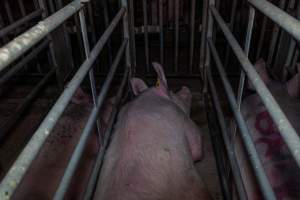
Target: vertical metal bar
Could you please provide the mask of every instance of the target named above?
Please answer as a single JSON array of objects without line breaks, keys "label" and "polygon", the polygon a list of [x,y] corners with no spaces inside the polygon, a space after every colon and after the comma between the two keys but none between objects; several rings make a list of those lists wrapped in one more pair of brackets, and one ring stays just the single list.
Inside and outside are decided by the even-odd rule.
[{"label": "vertical metal bar", "polygon": [[160,35],[160,59],[161,65],[164,65],[164,32],[163,27],[164,29],[163,22],[163,0],[159,0],[159,19]]},{"label": "vertical metal bar", "polygon": [[265,15],[263,18],[263,20],[262,25],[260,33],[259,41],[258,44],[257,51],[256,55],[255,60],[258,60],[260,58],[261,54],[261,52],[264,41],[266,31],[268,19]]},{"label": "vertical metal bar", "polygon": [[[237,5],[238,1],[237,0],[233,0],[232,5],[230,18],[229,27],[229,28],[232,32],[234,28],[235,17],[236,15]],[[229,63],[230,53],[231,50],[229,45],[227,43],[226,49],[225,62],[224,66],[225,66],[226,69]]]},{"label": "vertical metal bar", "polygon": [[95,45],[96,41],[96,32],[94,20],[93,15],[92,5],[92,1],[88,1],[90,2],[87,2],[87,7],[89,19],[91,27],[91,31],[92,41]]},{"label": "vertical metal bar", "polygon": [[[84,49],[81,38],[81,34],[79,30],[80,30],[80,23],[77,15],[74,15],[74,18],[76,30],[76,34],[77,42],[79,46],[79,51],[81,60],[83,61],[85,56],[84,55],[84,50],[82,49]],[[66,26],[63,27],[66,28]]]},{"label": "vertical metal bar", "polygon": [[132,73],[135,73],[135,69],[137,64],[136,63],[136,51],[135,34],[135,29],[134,12],[135,14],[134,9],[133,0],[128,0],[128,8],[129,20],[129,24],[130,28],[129,29],[130,35],[130,39],[131,55]]},{"label": "vertical metal bar", "polygon": [[23,0],[18,0],[18,4],[21,12],[22,17],[26,16],[26,12],[23,2]]},{"label": "vertical metal bar", "polygon": [[[5,25],[4,22],[3,18],[0,12],[0,29],[4,28]],[[9,38],[6,36],[4,36],[3,39],[4,43],[5,43],[9,42]]]},{"label": "vertical metal bar", "polygon": [[299,59],[299,56],[300,52],[298,48],[297,48],[295,52],[295,54],[292,61],[291,67],[292,69],[296,69],[296,66]]},{"label": "vertical metal bar", "polygon": [[[106,29],[109,25],[109,19],[108,12],[107,1],[103,0],[105,1],[101,1],[103,10],[104,21],[105,27]],[[110,67],[112,63],[112,53],[111,40],[110,37],[107,43],[108,51],[108,63]]]},{"label": "vertical metal bar", "polygon": [[203,0],[202,11],[202,21],[201,36],[200,53],[199,67],[200,73],[202,74],[202,78],[204,81],[204,67],[205,63],[206,49],[207,44],[206,41],[207,25],[208,11],[208,0]]},{"label": "vertical metal bar", "polygon": [[14,21],[14,18],[12,14],[11,8],[8,2],[8,0],[5,0],[4,2],[4,6],[8,17],[9,22],[11,25]]},{"label": "vertical metal bar", "polygon": [[144,27],[144,33],[145,49],[146,65],[147,73],[151,72],[150,71],[150,67],[149,54],[149,46],[148,29],[148,21],[147,4],[147,0],[143,0],[143,11]]},{"label": "vertical metal bar", "polygon": [[[267,60],[267,66],[270,66],[272,62],[275,50],[276,45],[279,35],[280,31],[280,27],[276,24],[274,22],[274,25],[272,37],[270,44],[268,57]],[[284,9],[286,1],[287,0],[280,0],[279,8]]]},{"label": "vertical metal bar", "polygon": [[190,51],[189,68],[189,73],[192,74],[193,72],[193,68],[194,52],[194,41],[195,37],[194,39],[195,29],[195,16],[196,4],[196,0],[191,0],[191,13],[190,30]]},{"label": "vertical metal bar", "polygon": [[[236,109],[237,103],[236,99],[235,99],[233,90],[226,76],[226,73],[224,69],[220,59],[217,51],[214,45],[210,39],[208,40],[209,46],[211,51],[221,78],[228,99],[238,125],[242,139],[246,149],[249,156],[250,162],[258,181],[258,183],[262,191],[263,195],[265,199],[276,199],[274,193],[266,175],[263,167],[261,163],[254,144],[252,140],[246,123],[241,113]],[[224,21],[224,26],[226,26],[225,23]]]},{"label": "vertical metal bar", "polygon": [[[84,47],[86,59],[88,59],[90,54],[90,48],[87,31],[85,18],[84,11],[82,8],[79,12],[79,16],[81,29],[83,40]],[[94,107],[97,107],[97,93],[96,89],[94,75],[94,71],[92,67],[89,72],[90,86],[91,88],[93,101]],[[96,123],[98,134],[99,144],[102,144],[103,140],[102,139],[100,123],[98,119],[97,119]]]},{"label": "vertical metal bar", "polygon": [[[121,6],[126,8],[126,11],[123,17],[123,34],[124,40],[129,40],[129,22],[128,7],[127,0],[121,0]],[[130,77],[131,79],[132,71],[132,65],[130,55],[130,46],[129,41],[126,46],[126,51],[125,53],[126,57],[125,61],[126,63],[126,67],[130,69]],[[148,24],[147,25],[148,27]]]},{"label": "vertical metal bar", "polygon": [[178,71],[178,60],[179,44],[179,0],[175,0],[175,48],[174,59],[175,73],[179,72]]}]

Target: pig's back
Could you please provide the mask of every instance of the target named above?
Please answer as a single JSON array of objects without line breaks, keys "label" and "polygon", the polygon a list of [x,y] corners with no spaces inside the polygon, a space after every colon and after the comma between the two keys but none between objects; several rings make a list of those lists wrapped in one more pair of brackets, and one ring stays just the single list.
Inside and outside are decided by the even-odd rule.
[{"label": "pig's back", "polygon": [[194,167],[187,143],[184,133],[185,120],[189,119],[182,111],[173,104],[162,98],[158,99],[147,98],[147,99],[140,98],[126,106],[120,113],[118,122],[115,127],[113,139],[107,152],[101,173],[96,194],[97,199],[198,199],[201,194],[198,183],[200,182],[198,175]]}]

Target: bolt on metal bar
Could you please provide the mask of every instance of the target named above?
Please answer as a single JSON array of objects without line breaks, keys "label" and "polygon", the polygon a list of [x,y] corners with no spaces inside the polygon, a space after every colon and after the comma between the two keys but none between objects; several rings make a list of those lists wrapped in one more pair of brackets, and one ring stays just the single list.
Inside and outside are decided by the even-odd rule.
[{"label": "bolt on metal bar", "polygon": [[95,61],[99,54],[102,50],[109,37],[119,22],[122,18],[126,10],[123,6],[112,21],[110,25],[103,34],[91,52],[89,58],[81,66],[77,72],[67,86],[57,101],[41,124],[34,134],[31,139],[23,150],[6,175],[0,184],[0,199],[9,199],[25,174],[31,163],[35,158],[43,144],[46,139],[52,130],[59,118],[70,101],[72,97],[76,90],[79,86]]},{"label": "bolt on metal bar", "polygon": [[143,0],[143,12],[144,28],[144,34],[145,50],[146,65],[147,73],[151,72],[150,71],[149,49],[149,45],[148,28],[148,21],[147,4],[147,0]]},{"label": "bolt on metal bar", "polygon": [[195,16],[196,4],[196,0],[191,0],[191,11],[190,28],[190,42],[189,63],[189,73],[192,74],[193,72],[193,68],[194,52],[194,47],[195,31]]},{"label": "bolt on metal bar", "polygon": [[[86,59],[90,58],[89,57],[90,51],[90,47],[89,43],[87,30],[84,11],[82,8],[79,12],[79,17],[80,21],[81,31],[82,34],[84,47]],[[95,108],[97,105],[97,93],[95,84],[94,71],[92,67],[89,72],[90,85],[92,93],[93,103]],[[102,142],[101,129],[101,125],[98,119],[97,118],[96,124],[98,133],[99,143],[100,145]]]},{"label": "bolt on metal bar", "polygon": [[163,17],[163,0],[159,0],[159,21],[160,33],[159,31],[160,35],[160,59],[161,65],[164,65],[164,34]]},{"label": "bolt on metal bar", "polygon": [[128,40],[126,39],[125,39],[120,47],[116,57],[110,70],[107,76],[102,89],[98,97],[97,98],[97,103],[95,107],[93,109],[85,126],[79,141],[73,153],[68,165],[66,169],[63,177],[60,183],[53,199],[55,200],[59,200],[63,199],[66,192],[70,183],[77,166],[79,162],[85,147],[90,134],[92,131],[96,120],[98,116],[99,111],[102,106],[107,93],[114,76],[116,70],[124,53],[126,45]]},{"label": "bolt on metal bar", "polygon": [[[270,44],[268,57],[267,60],[267,66],[270,66],[272,62],[275,50],[275,49],[278,39],[280,31],[281,31],[279,26],[276,24],[274,24],[272,37],[271,40]],[[286,2],[286,0],[280,0],[279,7],[280,9],[284,9]]]},{"label": "bolt on metal bar", "polygon": [[88,200],[92,199],[92,198],[97,182],[103,162],[104,158],[104,156],[108,147],[110,139],[112,135],[112,131],[118,109],[126,83],[128,78],[129,72],[129,68],[126,68],[123,77],[122,81],[117,93],[116,98],[116,103],[111,114],[104,136],[104,140],[103,145],[99,152],[97,157],[87,186],[86,189],[83,200]]},{"label": "bolt on metal bar", "polygon": [[[208,42],[210,49],[218,70],[228,99],[232,110],[240,130],[240,134],[247,152],[249,156],[249,159],[253,169],[259,185],[262,191],[264,198],[270,200],[268,199],[276,200],[275,195],[270,184],[266,175],[263,168],[251,137],[246,123],[241,113],[237,108],[237,102],[233,90],[227,77],[217,51],[211,39],[209,37]],[[215,16],[214,10],[212,10],[214,14]]]},{"label": "bolt on metal bar", "polygon": [[28,107],[32,101],[36,98],[38,94],[45,85],[55,73],[56,72],[56,68],[52,68],[50,72],[48,72],[46,76],[34,87],[30,93],[26,96],[22,102],[15,110],[13,115],[6,121],[4,125],[0,127],[0,141],[1,141],[7,136],[9,132],[14,126],[24,112]]},{"label": "bolt on metal bar", "polygon": [[175,48],[174,59],[175,73],[179,72],[178,71],[178,61],[179,45],[179,0],[175,0],[175,17],[174,15],[175,19]]},{"label": "bolt on metal bar", "polygon": [[237,159],[235,156],[234,150],[229,139],[228,127],[226,124],[224,115],[221,106],[220,102],[218,98],[217,92],[211,73],[211,69],[208,69],[207,73],[208,81],[214,106],[216,110],[218,120],[220,127],[223,140],[224,140],[225,146],[229,160],[229,162],[233,176],[237,190],[239,197],[239,199],[247,199],[246,193],[243,182],[242,178],[238,164]]},{"label": "bolt on metal bar", "polygon": [[13,75],[18,71],[25,65],[34,58],[43,50],[48,46],[49,42],[49,40],[47,39],[45,40],[35,48],[18,63],[11,68],[5,73],[0,78],[0,85],[1,85],[5,82]]},{"label": "bolt on metal bar", "polygon": [[67,19],[75,13],[82,7],[81,3],[77,0],[75,0],[51,16],[40,22],[36,25],[24,33],[17,37],[6,45],[0,49],[0,72],[1,72],[14,61],[22,55],[46,36],[52,31],[60,25]]},{"label": "bolt on metal bar", "polygon": [[214,16],[225,36],[225,37],[229,43],[238,59],[241,65],[245,71],[249,79],[252,83],[257,92],[267,109],[278,128],[283,138],[299,167],[300,165],[300,139],[295,130],[291,125],[287,118],[280,108],[278,104],[264,83],[261,79],[258,74],[238,43],[215,8],[211,6],[211,10]]},{"label": "bolt on metal bar", "polygon": [[300,22],[295,18],[288,14],[271,3],[265,0],[248,0],[249,4],[250,3],[257,9],[276,23],[286,31],[292,35],[297,41],[300,41]]},{"label": "bolt on metal bar", "polygon": [[34,11],[26,16],[17,21],[10,25],[6,27],[1,29],[0,32],[0,37],[3,37],[10,33],[10,32],[14,30],[18,27],[37,17],[41,15],[43,11],[44,10],[39,9],[39,10]]}]

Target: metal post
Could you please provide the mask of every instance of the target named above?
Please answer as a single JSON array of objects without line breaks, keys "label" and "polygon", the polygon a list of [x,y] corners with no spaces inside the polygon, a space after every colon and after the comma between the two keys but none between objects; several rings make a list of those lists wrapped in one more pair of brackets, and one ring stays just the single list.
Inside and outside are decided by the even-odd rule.
[{"label": "metal post", "polygon": [[53,199],[56,200],[60,200],[64,199],[64,196],[67,190],[77,166],[79,162],[85,147],[90,134],[92,131],[100,109],[102,106],[113,78],[116,70],[122,57],[124,52],[127,45],[127,39],[125,39],[119,50],[111,68],[108,75],[107,76],[105,82],[101,91],[98,97],[97,98],[97,103],[95,107],[93,109],[84,128],[83,132],[81,136],[78,144],[75,149],[73,153],[70,161],[66,169],[63,177],[60,183],[55,195]]},{"label": "metal post", "polygon": [[175,19],[175,46],[174,61],[175,71],[175,75],[178,71],[178,61],[179,45],[179,0],[175,0],[175,17],[174,15]]},{"label": "metal post", "polygon": [[195,16],[196,4],[196,0],[191,0],[191,13],[190,30],[190,51],[189,68],[189,73],[192,74],[193,72],[193,68],[194,52],[194,41],[195,37],[194,39],[195,31]]},{"label": "metal post", "polygon": [[[261,99],[278,128],[279,131],[298,165],[300,166],[300,139],[296,131],[291,125],[289,121],[268,89],[265,84],[261,79],[247,57],[230,31],[227,27],[224,21],[214,7],[211,7],[211,10],[214,16],[225,36],[225,37],[229,43],[242,66],[246,73],[249,79],[252,83],[256,91],[261,98]],[[299,29],[300,32],[300,26]]]},{"label": "metal post", "polygon": [[147,0],[143,0],[143,11],[144,27],[144,36],[145,46],[145,50],[146,66],[147,72],[149,75],[150,69],[149,47],[148,28],[148,21],[147,4]]},{"label": "metal post", "polygon": [[159,0],[159,19],[160,35],[160,59],[161,65],[164,65],[164,34],[163,17],[163,0]]},{"label": "metal post", "polygon": [[[85,18],[84,11],[82,8],[79,12],[80,23],[83,40],[84,47],[86,59],[90,58],[89,57],[90,52],[90,48],[87,31]],[[98,106],[97,105],[97,93],[95,84],[94,71],[92,67],[89,72],[89,76],[91,89],[92,93],[94,107]],[[102,144],[101,125],[98,119],[97,118],[96,124],[98,133],[99,142],[100,146]]]},{"label": "metal post", "polygon": [[202,21],[201,36],[200,53],[199,68],[200,72],[202,75],[202,79],[204,82],[204,69],[205,61],[207,46],[206,38],[207,28],[208,10],[208,1],[210,0],[203,0],[202,17]]},{"label": "metal post", "polygon": [[266,31],[268,19],[265,15],[263,18],[262,27],[260,32],[260,36],[258,44],[257,51],[255,59],[258,60],[260,58],[261,54],[261,52],[264,41]]},{"label": "metal post", "polygon": [[135,69],[137,64],[136,63],[136,51],[135,34],[135,28],[134,13],[134,9],[133,0],[128,0],[128,11],[127,11],[129,15],[129,23],[130,29],[129,27],[130,36],[130,40],[131,56],[131,60],[132,68],[131,73],[135,73]]},{"label": "metal post", "polygon": [[[76,90],[79,86],[95,61],[107,41],[107,39],[111,34],[124,14],[126,9],[122,7],[113,20],[110,25],[103,34],[91,52],[89,59],[85,61],[69,83],[64,91],[58,99],[30,140],[10,169],[2,181],[0,185],[0,199],[9,199],[25,174],[29,167],[32,161],[34,160],[43,144],[54,127],[56,123],[71,99]],[[78,1],[75,1],[68,5],[73,5],[73,3],[79,7],[73,7],[72,12],[73,13],[77,11],[76,8],[80,8],[82,5],[77,5]],[[67,6],[60,11],[66,11],[65,15],[69,16],[69,11]],[[42,35],[44,34],[36,36],[37,38],[42,37],[47,35]],[[54,16],[58,16],[55,13]],[[64,19],[68,19],[65,16]]]},{"label": "metal post", "polygon": [[[104,24],[106,29],[109,25],[109,19],[108,12],[107,1],[103,0],[105,1],[101,1],[103,10]],[[109,39],[107,43],[108,51],[108,63],[110,67],[112,63],[112,53],[111,40]]]},{"label": "metal post", "polygon": [[[208,43],[213,57],[220,75],[222,80],[223,85],[232,110],[240,130],[241,137],[249,157],[250,162],[252,166],[254,173],[256,176],[259,185],[262,191],[264,198],[270,200],[268,199],[276,200],[275,195],[264,171],[264,169],[261,163],[254,144],[252,140],[246,123],[241,113],[237,108],[237,102],[234,96],[233,90],[226,76],[226,73],[220,59],[216,49],[211,39],[208,39]],[[215,16],[216,10],[213,10],[216,8],[210,7]]]}]

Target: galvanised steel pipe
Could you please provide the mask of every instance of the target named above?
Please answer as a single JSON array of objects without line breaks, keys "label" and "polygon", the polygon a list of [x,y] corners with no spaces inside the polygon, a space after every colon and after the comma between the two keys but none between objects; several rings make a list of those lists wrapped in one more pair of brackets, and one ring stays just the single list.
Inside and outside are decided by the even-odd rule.
[{"label": "galvanised steel pipe", "polygon": [[101,169],[104,158],[104,156],[109,145],[109,142],[112,135],[112,129],[115,121],[116,115],[117,117],[118,106],[121,100],[123,92],[124,86],[126,85],[128,76],[129,74],[129,68],[127,67],[123,76],[123,79],[117,93],[116,98],[116,103],[110,116],[107,128],[104,134],[104,140],[103,145],[99,152],[94,165],[84,196],[83,200],[88,200],[92,199],[97,182]]},{"label": "galvanised steel pipe", "polygon": [[49,33],[55,29],[70,17],[83,7],[79,0],[75,0],[54,14],[42,21],[41,21],[36,25],[10,42],[0,49],[0,73],[6,68],[13,62],[41,40],[46,37]]},{"label": "galvanised steel pipe", "polygon": [[253,5],[253,6],[280,26],[286,31],[292,35],[297,41],[300,41],[300,24],[299,20],[298,20],[285,12],[266,0],[248,0],[249,3]]},{"label": "galvanised steel pipe", "polygon": [[39,16],[43,13],[43,10],[41,9],[39,9],[31,13],[17,21],[10,25],[0,30],[0,37],[6,36],[9,33],[20,26],[35,18]]},{"label": "galvanised steel pipe", "polygon": [[63,177],[58,188],[54,197],[54,200],[59,200],[63,199],[66,192],[79,162],[85,147],[88,139],[95,125],[96,119],[97,121],[99,111],[103,104],[103,102],[106,96],[111,83],[117,68],[119,65],[121,58],[123,57],[128,40],[126,39],[125,39],[120,48],[108,74],[105,81],[103,86],[101,92],[97,98],[97,102],[92,111],[81,135],[79,142],[76,147],[73,153],[68,165],[66,169]]},{"label": "galvanised steel pipe", "polygon": [[52,130],[61,115],[67,106],[76,90],[78,88],[102,50],[108,39],[119,22],[122,18],[126,10],[123,6],[113,20],[110,25],[103,34],[91,52],[89,58],[81,66],[77,72],[67,86],[57,101],[41,124],[19,156],[10,169],[2,181],[0,185],[0,199],[10,199],[14,191],[17,187],[32,162],[35,158],[43,144]]},{"label": "galvanised steel pipe", "polygon": [[235,117],[238,126],[240,130],[240,134],[246,150],[249,156],[249,159],[253,169],[255,175],[257,179],[263,195],[265,199],[270,200],[276,199],[274,192],[271,186],[265,173],[254,144],[251,137],[246,123],[241,113],[238,109],[238,105],[233,90],[227,77],[226,78],[226,73],[220,59],[217,51],[211,39],[212,38],[208,38],[208,42],[210,51],[215,62],[221,78],[225,91],[227,97],[231,108]]},{"label": "galvanised steel pipe", "polygon": [[210,67],[207,72],[208,83],[215,108],[217,114],[217,118],[220,126],[222,137],[223,138],[228,157],[229,163],[233,177],[236,186],[239,199],[243,200],[247,199],[246,193],[243,182],[242,178],[238,164],[237,159],[235,155],[234,150],[229,139],[228,127],[226,126],[225,119],[221,106],[220,102],[218,98],[217,91],[212,77]]},{"label": "galvanised steel pipe", "polygon": [[236,55],[248,78],[251,82],[259,95],[271,116],[277,126],[280,133],[288,147],[299,167],[300,165],[300,139],[297,133],[290,123],[285,115],[280,108],[278,104],[262,80],[245,54],[235,38],[226,25],[224,21],[216,9],[212,5],[211,9],[212,13],[224,34],[227,40],[232,48],[235,55]]}]

